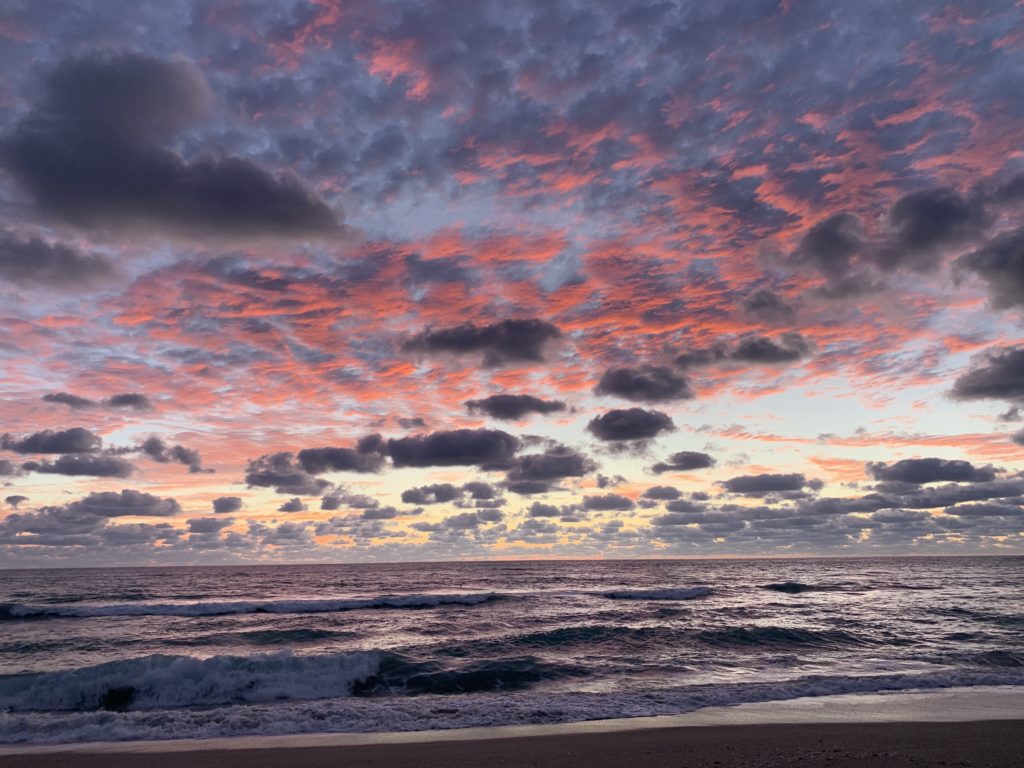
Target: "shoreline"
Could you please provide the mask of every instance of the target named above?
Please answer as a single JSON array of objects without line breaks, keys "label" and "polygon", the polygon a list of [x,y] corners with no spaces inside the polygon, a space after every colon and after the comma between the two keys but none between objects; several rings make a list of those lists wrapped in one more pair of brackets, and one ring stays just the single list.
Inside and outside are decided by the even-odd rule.
[{"label": "shoreline", "polygon": [[559,723],[466,728],[428,731],[318,733],[163,740],[0,745],[0,767],[27,765],[78,765],[92,757],[119,755],[141,759],[189,753],[189,761],[196,755],[227,755],[240,752],[291,755],[297,751],[351,749],[415,749],[428,746],[435,749],[472,742],[513,743],[541,739],[563,739],[574,740],[634,738],[637,733],[752,730],[767,733],[782,728],[855,728],[952,725],[1016,723],[1020,749],[1024,752],[1024,686],[989,686],[981,687],[845,694],[707,708],[683,714]]}]

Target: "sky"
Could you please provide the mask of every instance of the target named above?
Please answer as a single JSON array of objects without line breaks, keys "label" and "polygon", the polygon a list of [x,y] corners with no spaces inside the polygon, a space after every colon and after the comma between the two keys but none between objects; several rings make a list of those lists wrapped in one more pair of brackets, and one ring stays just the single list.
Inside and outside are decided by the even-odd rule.
[{"label": "sky", "polygon": [[379,0],[11,1],[0,10],[0,475],[0,567],[466,559],[1024,553],[1024,140],[1024,4],[1017,2],[529,0],[423,2]]}]

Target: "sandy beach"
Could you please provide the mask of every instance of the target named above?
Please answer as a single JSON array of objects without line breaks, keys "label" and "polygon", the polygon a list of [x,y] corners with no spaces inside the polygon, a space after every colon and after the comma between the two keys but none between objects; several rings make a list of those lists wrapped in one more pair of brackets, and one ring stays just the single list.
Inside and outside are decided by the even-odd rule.
[{"label": "sandy beach", "polygon": [[449,768],[453,766],[608,768],[643,765],[717,768],[891,766],[965,766],[995,768],[1019,768],[1024,760],[1024,692],[1014,687],[990,689],[848,695],[708,709],[679,716],[409,733],[327,734],[41,746],[11,746],[0,749],[0,768],[169,768],[186,765],[192,768],[279,768],[337,766],[392,768]]},{"label": "sandy beach", "polygon": [[443,768],[480,765],[496,768],[525,768],[529,766],[563,766],[567,768],[615,768],[640,765],[722,768],[766,768],[827,766],[831,768],[959,766],[985,766],[989,768],[1019,768],[1024,758],[1024,720],[973,722],[701,726],[587,734],[583,733],[480,740],[413,743],[264,748],[178,752],[60,752],[2,756],[0,764],[4,768],[178,768],[222,768],[241,765],[250,768],[336,767]]}]

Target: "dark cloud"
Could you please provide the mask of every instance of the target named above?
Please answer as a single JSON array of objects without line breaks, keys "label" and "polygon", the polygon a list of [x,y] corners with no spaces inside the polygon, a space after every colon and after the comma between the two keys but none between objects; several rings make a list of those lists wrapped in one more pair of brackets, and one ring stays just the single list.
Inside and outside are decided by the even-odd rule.
[{"label": "dark cloud", "polygon": [[660,402],[691,398],[695,395],[686,379],[668,368],[656,366],[645,365],[633,368],[623,367],[609,369],[605,372],[594,390],[596,394],[616,396],[627,400],[639,402]]},{"label": "dark cloud", "polygon": [[871,462],[866,465],[867,471],[878,481],[904,483],[918,485],[937,482],[987,482],[995,479],[996,473],[992,466],[977,467],[967,461],[959,460],[948,460],[937,458],[918,458],[901,460],[890,464],[879,462]]},{"label": "dark cloud", "polygon": [[28,501],[28,497],[23,495],[10,495],[5,497],[4,501],[13,508],[17,509],[20,504],[26,501]]},{"label": "dark cloud", "polygon": [[270,487],[280,494],[311,496],[320,496],[331,486],[330,482],[316,478],[295,463],[293,454],[289,452],[278,452],[261,456],[249,462],[245,479],[247,485],[254,487]]},{"label": "dark cloud", "polygon": [[724,481],[720,484],[731,493],[753,495],[801,490],[807,483],[803,474],[766,474],[739,476]]},{"label": "dark cloud", "polygon": [[69,505],[71,509],[86,511],[97,516],[108,517],[131,516],[174,516],[181,512],[178,502],[171,498],[163,498],[147,493],[131,489],[125,489],[120,492],[93,492],[86,497]]},{"label": "dark cloud", "polygon": [[675,430],[675,426],[672,420],[667,414],[654,410],[646,410],[638,408],[612,410],[594,418],[587,424],[587,430],[600,440],[609,441],[632,441],[652,439],[662,432]]},{"label": "dark cloud", "polygon": [[278,507],[278,511],[290,513],[293,512],[301,512],[307,510],[307,506],[303,503],[301,499],[297,497],[293,497],[289,501],[285,502]]},{"label": "dark cloud", "polygon": [[746,296],[743,300],[741,306],[745,314],[754,319],[769,324],[785,324],[793,321],[795,314],[793,307],[788,304],[775,292],[766,288],[758,288]]},{"label": "dark cloud", "polygon": [[520,446],[520,440],[502,430],[475,429],[460,429],[387,440],[387,451],[396,467],[461,466],[502,467],[507,465]]},{"label": "dark cloud", "polygon": [[23,474],[23,470],[17,465],[9,460],[4,459],[0,459],[0,477],[15,477]]},{"label": "dark cloud", "polygon": [[531,395],[521,394],[498,394],[482,399],[466,401],[465,405],[472,412],[482,412],[495,419],[508,420],[520,420],[532,413],[545,414],[563,411],[567,408],[565,403],[560,401],[546,401]]},{"label": "dark cloud", "polygon": [[771,365],[795,362],[811,355],[814,348],[812,343],[798,333],[783,333],[776,339],[753,335],[741,337],[729,352],[729,359],[740,362]]},{"label": "dark cloud", "polygon": [[973,359],[971,369],[955,380],[951,393],[954,398],[962,400],[995,399],[1015,401],[1024,400],[1024,347],[1004,347],[986,351]]},{"label": "dark cloud", "polygon": [[178,463],[188,467],[190,473],[200,473],[209,470],[204,470],[199,452],[193,449],[189,449],[179,445],[170,446],[157,436],[150,436],[140,446],[140,450],[153,460],[160,463]]},{"label": "dark cloud", "polygon": [[224,496],[213,499],[212,503],[213,511],[218,514],[227,514],[236,512],[242,509],[243,503],[241,498],[236,496]]},{"label": "dark cloud", "polygon": [[537,318],[524,319],[510,319],[484,326],[479,326],[468,323],[453,327],[438,329],[429,328],[405,342],[403,350],[428,354],[444,353],[457,354],[483,353],[484,366],[493,367],[513,363],[543,361],[544,348],[551,341],[561,336],[559,329],[552,324]]},{"label": "dark cloud", "polygon": [[533,495],[547,493],[552,490],[552,485],[549,481],[535,480],[521,480],[517,481],[508,481],[503,485],[509,492],[519,495]]},{"label": "dark cloud", "polygon": [[401,499],[403,503],[419,505],[425,505],[450,502],[462,497],[462,490],[449,483],[422,486],[408,489],[402,492]]},{"label": "dark cloud", "polygon": [[963,242],[979,234],[985,223],[984,209],[980,200],[965,198],[956,191],[948,188],[935,188],[911,193],[900,198],[890,210],[888,219],[892,243],[874,250],[873,260],[882,268],[888,270],[904,267],[919,271],[934,269],[938,264],[937,251],[940,247]]},{"label": "dark cloud", "polygon": [[1024,306],[1024,227],[1008,232],[1002,233],[978,249],[961,257],[954,262],[954,273],[959,277],[969,274],[976,276],[988,286],[992,307],[999,309]]},{"label": "dark cloud", "polygon": [[109,283],[114,273],[113,265],[106,257],[96,254],[83,253],[67,245],[59,243],[49,243],[37,237],[26,240],[7,232],[0,231],[0,281],[27,288],[42,288],[66,292],[81,292]]},{"label": "dark cloud", "polygon": [[0,162],[45,213],[76,226],[102,229],[155,228],[176,233],[240,236],[323,234],[339,231],[335,218],[325,203],[289,176],[275,176],[244,158],[204,156],[188,161],[169,148],[175,136],[206,115],[211,95],[199,70],[179,60],[161,60],[133,53],[92,55],[60,62],[44,81],[33,109],[0,144]]},{"label": "dark cloud", "polygon": [[153,405],[149,398],[145,395],[140,393],[123,393],[114,395],[103,400],[103,405],[115,409],[120,409],[137,411],[142,412],[153,410]]},{"label": "dark cloud", "polygon": [[300,450],[297,455],[299,463],[305,471],[311,474],[346,471],[366,473],[379,471],[384,466],[383,446],[378,442],[372,440],[366,443],[359,443],[356,448],[334,447],[326,447]]},{"label": "dark cloud", "polygon": [[199,534],[209,534],[218,533],[225,528],[232,524],[233,520],[229,518],[194,518],[187,520],[188,532]]},{"label": "dark cloud", "polygon": [[95,407],[99,404],[92,400],[65,392],[45,394],[41,399],[46,402],[66,405],[72,409],[86,409]]},{"label": "dark cloud", "polygon": [[490,500],[494,499],[498,496],[499,492],[498,488],[488,483],[477,481],[470,481],[463,485],[462,490],[475,500]]},{"label": "dark cloud", "polygon": [[536,518],[542,518],[561,517],[563,513],[559,507],[537,501],[534,501],[528,510],[528,516]]},{"label": "dark cloud", "polygon": [[733,362],[762,365],[778,365],[795,362],[808,357],[814,352],[814,346],[812,342],[796,332],[786,332],[775,338],[754,334],[748,334],[740,337],[728,345],[724,344],[709,348],[690,350],[678,356],[674,363],[683,370],[720,363]]},{"label": "dark cloud", "polygon": [[597,464],[588,457],[567,446],[557,445],[548,448],[541,453],[527,454],[516,457],[507,474],[507,480],[512,483],[528,481],[540,481],[546,483],[570,477],[582,477],[596,470]]},{"label": "dark cloud", "polygon": [[821,273],[834,280],[845,278],[850,272],[852,258],[861,252],[865,245],[864,237],[859,222],[856,217],[848,213],[838,213],[816,224],[804,235],[797,249],[798,258],[809,261],[817,267]]},{"label": "dark cloud", "polygon": [[583,509],[590,511],[626,511],[634,508],[635,504],[632,500],[627,497],[617,494],[605,494],[597,496],[585,496],[582,505]]},{"label": "dark cloud", "polygon": [[0,439],[0,447],[22,454],[89,453],[99,451],[102,447],[102,438],[86,428],[77,427],[59,431],[46,430],[18,439],[6,433]]},{"label": "dark cloud", "polygon": [[681,494],[677,488],[669,486],[652,486],[644,491],[642,498],[658,500],[675,500],[680,498]]},{"label": "dark cloud", "polygon": [[134,465],[119,456],[106,454],[65,454],[54,461],[26,462],[22,465],[25,470],[46,474],[55,474],[71,476],[85,476],[127,478],[135,471]]},{"label": "dark cloud", "polygon": [[680,451],[669,456],[665,461],[657,463],[651,467],[651,471],[657,474],[668,472],[685,472],[714,467],[717,463],[715,459],[706,453],[691,451]]}]

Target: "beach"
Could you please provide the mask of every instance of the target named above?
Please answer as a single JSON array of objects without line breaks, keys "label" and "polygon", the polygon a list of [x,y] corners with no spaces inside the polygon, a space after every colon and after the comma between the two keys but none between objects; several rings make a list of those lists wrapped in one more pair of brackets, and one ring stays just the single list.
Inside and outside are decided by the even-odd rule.
[{"label": "beach", "polygon": [[278,768],[334,766],[404,768],[445,768],[478,765],[505,768],[536,766],[561,766],[565,768],[613,768],[641,765],[704,766],[720,768],[743,768],[799,766],[864,767],[985,766],[989,768],[1019,768],[1024,754],[1024,719],[958,723],[811,724],[686,727],[589,734],[584,733],[484,740],[330,746],[306,746],[176,751],[73,751],[0,756],[1,768],[143,768],[174,768],[186,764],[191,768]]},{"label": "beach", "polygon": [[188,764],[189,768],[276,768],[336,766],[391,768],[441,768],[480,765],[508,768],[547,766],[598,768],[650,765],[728,768],[845,766],[985,766],[989,768],[1018,768],[1024,754],[1024,692],[1017,688],[851,695],[713,708],[674,717],[635,718],[567,724],[462,729],[408,733],[319,734],[282,736],[14,747],[0,749],[0,768],[169,768]]}]

